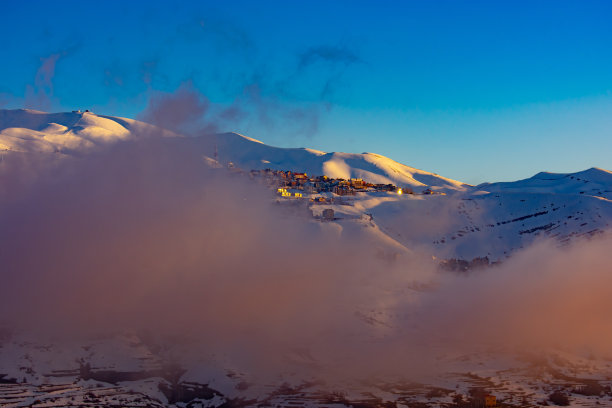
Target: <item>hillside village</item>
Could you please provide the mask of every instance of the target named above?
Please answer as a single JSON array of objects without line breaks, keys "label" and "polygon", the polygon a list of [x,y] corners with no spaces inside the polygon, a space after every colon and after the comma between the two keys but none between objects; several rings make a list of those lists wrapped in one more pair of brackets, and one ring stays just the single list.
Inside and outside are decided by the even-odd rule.
[{"label": "hillside village", "polygon": [[[252,179],[261,178],[269,185],[276,188],[276,192],[280,197],[298,199],[308,199],[312,202],[319,203],[333,203],[337,197],[352,196],[359,192],[380,192],[395,193],[399,195],[406,194],[415,194],[411,188],[403,187],[399,187],[393,184],[376,184],[367,182],[360,178],[352,178],[348,179],[336,178],[330,178],[326,176],[310,176],[306,173],[279,170],[265,169],[263,170],[252,170],[248,173]],[[433,194],[445,194],[427,189],[420,194],[428,195]]]}]

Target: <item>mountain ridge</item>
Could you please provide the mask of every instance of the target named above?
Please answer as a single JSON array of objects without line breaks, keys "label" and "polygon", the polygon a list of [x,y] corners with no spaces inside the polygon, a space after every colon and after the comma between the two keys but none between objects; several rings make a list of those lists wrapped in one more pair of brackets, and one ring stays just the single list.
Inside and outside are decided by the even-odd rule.
[{"label": "mountain ridge", "polygon": [[529,178],[510,182],[484,183],[474,187],[474,190],[482,190],[490,192],[508,192],[552,193],[559,194],[579,194],[590,195],[607,199],[612,199],[612,172],[607,170],[596,167],[592,167],[582,171],[571,173],[562,173],[540,172]]},{"label": "mountain ridge", "polygon": [[[270,146],[256,139],[236,133],[231,132],[197,137],[182,137],[183,141],[191,144],[206,156],[212,157],[218,154],[219,160],[226,164],[230,162],[246,170],[269,168],[302,172],[336,178],[360,178],[377,184],[394,184],[419,190],[430,188],[445,190],[464,190],[467,184],[429,172],[410,167],[376,153],[361,153],[326,152],[308,148],[285,148]],[[89,151],[98,146],[157,132],[162,136],[180,136],[175,133],[137,120],[77,111],[71,112],[49,113],[24,109],[12,110],[0,110],[0,149],[7,151],[77,154]]]},{"label": "mountain ridge", "polygon": [[116,142],[152,133],[170,137],[179,137],[210,158],[218,154],[218,160],[226,164],[231,163],[246,170],[271,168],[277,170],[288,170],[316,175],[325,175],[332,178],[361,178],[370,182],[384,184],[389,183],[422,191],[428,188],[450,192],[468,191],[505,192],[518,192],[572,194],[586,194],[612,199],[612,171],[596,167],[572,173],[555,173],[543,171],[525,179],[508,182],[487,182],[474,186],[430,172],[411,167],[376,153],[368,152],[361,153],[327,152],[310,148],[285,148],[268,145],[257,139],[234,132],[220,133],[212,136],[188,137],[133,119],[78,111],[50,113],[28,109],[0,109],[0,149],[4,151],[75,154],[90,151],[97,146]]},{"label": "mountain ridge", "polygon": [[[376,247],[394,248],[396,243],[407,250],[420,247],[440,259],[470,259],[487,256],[491,261],[501,260],[541,239],[552,239],[562,246],[573,240],[606,233],[612,224],[612,172],[595,167],[577,173],[557,173],[541,172],[529,178],[512,182],[485,183],[472,186],[428,172],[407,166],[375,153],[357,153],[326,152],[305,148],[284,148],[269,146],[258,140],[235,133],[223,133],[212,136],[186,137],[136,120],[78,112],[49,114],[42,112],[22,110],[12,111],[0,110],[0,149],[17,152],[82,156],[103,146],[135,138],[162,136],[170,143],[181,143],[183,147],[202,155],[204,165],[237,167],[244,170],[269,169],[307,173],[311,176],[325,175],[331,178],[361,178],[374,184],[393,184],[399,187],[408,187],[416,193],[400,195],[394,192],[357,193],[343,200],[351,205],[335,205],[333,192],[326,192],[326,206],[316,205],[312,207],[318,215],[324,208],[333,209],[336,215],[335,223],[345,231],[356,231],[352,220],[373,217],[368,225],[376,227],[366,234]],[[427,195],[433,191],[447,194]]]}]

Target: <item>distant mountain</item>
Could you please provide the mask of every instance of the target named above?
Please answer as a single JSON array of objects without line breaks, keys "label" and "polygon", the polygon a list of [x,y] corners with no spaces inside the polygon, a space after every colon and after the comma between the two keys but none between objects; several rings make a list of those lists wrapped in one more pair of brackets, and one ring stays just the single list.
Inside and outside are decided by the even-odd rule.
[{"label": "distant mountain", "polygon": [[587,170],[574,173],[557,173],[541,172],[530,178],[513,182],[485,183],[474,187],[475,190],[482,190],[490,192],[501,192],[510,193],[514,192],[531,193],[577,194],[591,195],[608,199],[612,199],[612,172],[594,167]]}]

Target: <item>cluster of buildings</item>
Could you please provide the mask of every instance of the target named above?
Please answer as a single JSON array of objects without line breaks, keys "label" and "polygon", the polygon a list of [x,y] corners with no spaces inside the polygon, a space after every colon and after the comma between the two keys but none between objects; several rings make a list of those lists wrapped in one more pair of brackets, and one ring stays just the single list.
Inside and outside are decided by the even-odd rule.
[{"label": "cluster of buildings", "polygon": [[309,176],[305,173],[279,170],[266,169],[264,170],[251,170],[250,175],[252,178],[261,177],[267,180],[269,184],[277,187],[277,192],[281,197],[292,198],[299,198],[310,197],[310,201],[321,202],[327,202],[329,199],[322,195],[322,193],[331,193],[341,196],[347,196],[354,195],[358,192],[395,192],[399,194],[413,194],[412,189],[400,188],[392,184],[379,184],[369,183],[359,178],[344,179],[336,178],[330,178],[326,176]]}]

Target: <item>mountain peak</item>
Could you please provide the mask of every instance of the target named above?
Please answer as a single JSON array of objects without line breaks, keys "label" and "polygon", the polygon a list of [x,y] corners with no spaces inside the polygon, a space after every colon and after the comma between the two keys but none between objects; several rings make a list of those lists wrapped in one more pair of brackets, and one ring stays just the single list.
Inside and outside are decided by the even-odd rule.
[{"label": "mountain peak", "polygon": [[217,153],[221,162],[230,162],[239,167],[246,169],[262,169],[269,168],[277,170],[288,170],[316,175],[323,175],[333,178],[360,178],[376,184],[393,184],[412,188],[418,190],[429,188],[460,190],[464,189],[465,184],[454,180],[442,177],[432,173],[410,167],[378,154],[370,153],[359,153],[326,152],[308,148],[285,148],[270,146],[258,140],[236,133],[225,133],[216,136]]},{"label": "mountain peak", "polygon": [[593,167],[582,171],[571,173],[562,173],[540,172],[529,178],[513,182],[485,183],[476,187],[477,189],[492,192],[520,192],[543,193],[570,194],[578,194],[595,196],[610,199],[612,198],[612,193],[609,186],[612,185],[612,172],[601,168]]}]

